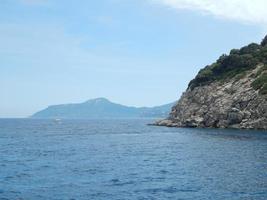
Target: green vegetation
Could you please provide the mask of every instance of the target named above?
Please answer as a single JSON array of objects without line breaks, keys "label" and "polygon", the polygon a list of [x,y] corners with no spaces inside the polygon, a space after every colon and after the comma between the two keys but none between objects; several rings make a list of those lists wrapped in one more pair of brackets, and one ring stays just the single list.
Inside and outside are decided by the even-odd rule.
[{"label": "green vegetation", "polygon": [[267,93],[267,83],[265,83],[262,88],[261,88],[259,92],[261,93],[259,94],[266,95]]},{"label": "green vegetation", "polygon": [[267,36],[264,36],[266,37],[262,40],[261,45],[263,46],[267,45]]},{"label": "green vegetation", "polygon": [[260,76],[258,81],[254,81],[257,83],[253,83],[253,88],[261,89],[261,93],[267,93],[267,76],[260,74],[267,69],[267,35],[263,41],[262,41],[261,45],[253,43],[240,49],[232,49],[229,55],[222,55],[216,62],[211,65],[209,65],[199,71],[198,75],[189,83],[189,88],[193,89],[198,86],[207,85],[213,81],[218,80],[223,82],[229,79],[234,78],[238,80],[242,78],[246,75],[246,71],[253,69],[259,64],[263,64],[264,66],[261,70],[256,76]]},{"label": "green vegetation", "polygon": [[260,94],[267,94],[267,72],[262,73],[260,76],[259,75],[256,79],[252,84],[252,87],[257,90],[259,89]]},{"label": "green vegetation", "polygon": [[256,77],[257,77],[263,73],[265,71],[267,71],[267,65],[265,65],[261,67],[257,72]]}]

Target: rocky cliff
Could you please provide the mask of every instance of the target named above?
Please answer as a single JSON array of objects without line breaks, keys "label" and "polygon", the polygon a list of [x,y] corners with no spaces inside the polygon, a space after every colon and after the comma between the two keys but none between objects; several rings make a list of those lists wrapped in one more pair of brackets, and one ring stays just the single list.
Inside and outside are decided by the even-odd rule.
[{"label": "rocky cliff", "polygon": [[171,113],[167,119],[156,122],[156,125],[176,127],[199,127],[222,128],[260,129],[267,129],[267,36],[260,45],[254,43],[240,49],[235,49],[231,51],[229,55],[223,55],[213,64],[207,66],[199,72],[195,79],[190,82],[188,88],[184,93],[176,105],[172,109]]}]

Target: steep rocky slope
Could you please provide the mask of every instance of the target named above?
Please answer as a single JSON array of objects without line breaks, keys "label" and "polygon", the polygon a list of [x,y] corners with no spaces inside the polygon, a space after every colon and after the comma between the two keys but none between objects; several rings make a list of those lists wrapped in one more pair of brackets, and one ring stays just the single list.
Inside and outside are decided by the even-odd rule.
[{"label": "steep rocky slope", "polygon": [[262,129],[267,129],[267,36],[260,45],[254,43],[242,48],[238,50],[234,49],[230,54],[221,56],[216,62],[211,65],[207,66],[199,72],[195,79],[190,82],[188,88],[174,107],[173,107],[168,119],[156,122],[156,125],[178,127],[199,127],[222,128]]}]

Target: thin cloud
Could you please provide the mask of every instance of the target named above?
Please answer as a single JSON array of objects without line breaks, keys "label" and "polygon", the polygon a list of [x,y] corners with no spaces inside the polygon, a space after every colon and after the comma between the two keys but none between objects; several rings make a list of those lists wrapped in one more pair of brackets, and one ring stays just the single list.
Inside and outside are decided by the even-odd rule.
[{"label": "thin cloud", "polygon": [[254,24],[266,27],[267,25],[267,14],[266,16],[267,0],[152,0],[158,2],[175,9],[184,9],[196,11],[206,14],[210,14],[217,17],[230,20],[238,21],[238,22]]}]

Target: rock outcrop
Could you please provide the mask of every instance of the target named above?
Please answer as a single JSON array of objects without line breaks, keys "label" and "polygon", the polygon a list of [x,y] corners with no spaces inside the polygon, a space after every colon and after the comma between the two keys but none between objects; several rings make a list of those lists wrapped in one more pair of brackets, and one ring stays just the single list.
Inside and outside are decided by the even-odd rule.
[{"label": "rock outcrop", "polygon": [[266,90],[267,86],[267,49],[266,42],[263,41],[261,45],[252,44],[239,50],[232,50],[229,56],[224,55],[215,63],[201,70],[194,80],[191,81],[188,88],[184,93],[176,105],[172,109],[171,113],[167,119],[156,122],[156,125],[174,127],[192,127],[227,128],[250,129],[267,129],[267,94]]}]

